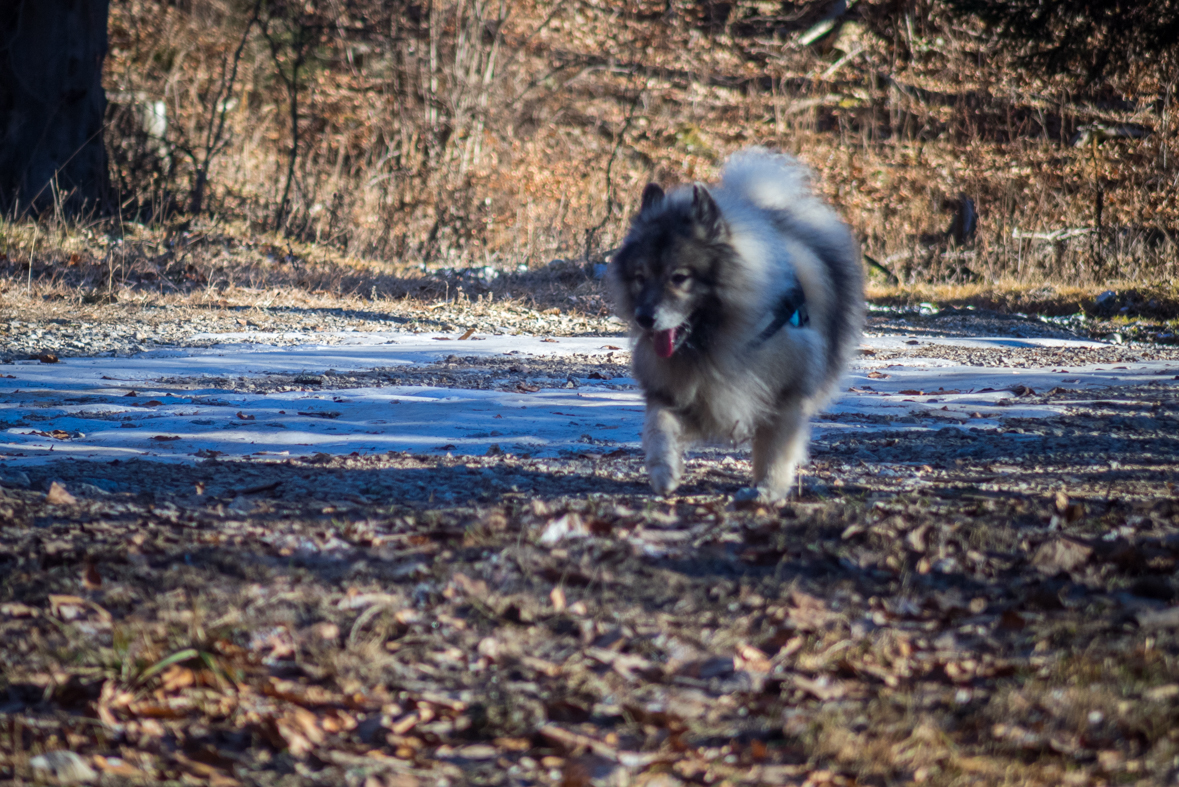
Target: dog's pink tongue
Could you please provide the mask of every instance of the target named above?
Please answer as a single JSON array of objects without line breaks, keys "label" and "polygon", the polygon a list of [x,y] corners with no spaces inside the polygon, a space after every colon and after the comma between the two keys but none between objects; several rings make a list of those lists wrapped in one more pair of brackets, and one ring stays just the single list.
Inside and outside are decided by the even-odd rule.
[{"label": "dog's pink tongue", "polygon": [[658,356],[662,358],[669,358],[673,355],[675,348],[675,341],[677,329],[673,329],[658,331],[654,333],[654,347]]}]

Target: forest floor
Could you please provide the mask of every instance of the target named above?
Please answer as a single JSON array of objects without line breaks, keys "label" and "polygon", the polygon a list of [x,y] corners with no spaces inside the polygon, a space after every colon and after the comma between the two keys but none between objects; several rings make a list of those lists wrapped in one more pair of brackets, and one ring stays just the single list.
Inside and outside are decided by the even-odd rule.
[{"label": "forest floor", "polygon": [[[507,301],[308,302],[301,307],[128,303],[18,308],[10,295],[0,322],[7,364],[0,366],[0,721],[0,778],[237,784],[516,785],[1169,783],[1177,775],[1179,686],[1179,348],[1165,344],[1097,341],[1050,322],[994,311],[938,308],[875,311],[843,403],[821,418],[800,494],[780,507],[736,507],[731,497],[749,475],[747,450],[720,446],[692,452],[681,494],[666,500],[650,494],[637,445],[638,399],[627,376],[626,338],[601,314]],[[525,399],[565,396],[566,439],[529,447],[483,432],[467,444],[392,445],[364,408],[440,390],[482,398],[468,425],[493,426]],[[241,445],[284,430],[309,436],[256,451]],[[296,398],[322,399],[297,415],[274,409]],[[338,434],[351,423],[373,445],[355,446]]]}]

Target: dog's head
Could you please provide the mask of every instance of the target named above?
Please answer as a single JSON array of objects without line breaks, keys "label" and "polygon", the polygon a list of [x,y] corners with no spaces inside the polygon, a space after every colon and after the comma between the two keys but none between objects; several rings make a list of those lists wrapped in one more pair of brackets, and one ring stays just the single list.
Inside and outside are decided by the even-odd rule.
[{"label": "dog's head", "polygon": [[685,348],[702,347],[706,340],[711,320],[718,319],[717,288],[723,264],[733,254],[728,242],[729,229],[718,206],[705,186],[698,184],[666,194],[658,185],[651,183],[643,191],[640,210],[633,220],[629,234],[610,265],[610,282],[617,311],[646,340],[651,341],[657,355],[666,359]]}]

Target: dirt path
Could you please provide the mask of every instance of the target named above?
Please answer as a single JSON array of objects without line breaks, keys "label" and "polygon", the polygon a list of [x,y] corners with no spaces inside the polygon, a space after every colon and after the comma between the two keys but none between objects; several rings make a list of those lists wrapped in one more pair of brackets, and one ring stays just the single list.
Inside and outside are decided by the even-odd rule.
[{"label": "dirt path", "polygon": [[[748,477],[747,453],[720,446],[693,453],[681,497],[666,502],[649,495],[633,438],[606,439],[590,425],[580,446],[555,450],[430,450],[54,461],[9,455],[0,475],[0,779],[28,779],[52,769],[91,769],[103,777],[252,784],[687,784],[1098,783],[1172,780],[1179,743],[1171,723],[1179,703],[1179,494],[1179,356],[1173,347],[1086,344],[1054,327],[1023,320],[894,316],[877,317],[848,401],[822,420],[800,497],[779,508],[735,508],[730,496]],[[476,358],[438,361],[383,372],[338,370],[312,384],[279,374],[226,380],[211,397],[277,397],[290,388],[343,399],[361,390],[426,382],[477,391],[489,375],[516,397],[625,384],[620,351],[602,350],[555,360]],[[908,389],[937,370],[980,369],[1036,382],[999,391]],[[11,379],[1,418],[37,425]],[[156,382],[182,399],[187,381]]]}]

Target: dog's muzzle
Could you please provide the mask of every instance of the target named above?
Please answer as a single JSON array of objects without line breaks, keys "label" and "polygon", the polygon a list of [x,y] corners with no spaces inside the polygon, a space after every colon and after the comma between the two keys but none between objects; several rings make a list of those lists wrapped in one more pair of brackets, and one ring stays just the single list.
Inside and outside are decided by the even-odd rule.
[{"label": "dog's muzzle", "polygon": [[683,345],[689,335],[691,327],[689,323],[685,323],[670,329],[655,331],[651,334],[655,351],[658,356],[665,359],[671,358],[674,353]]}]

